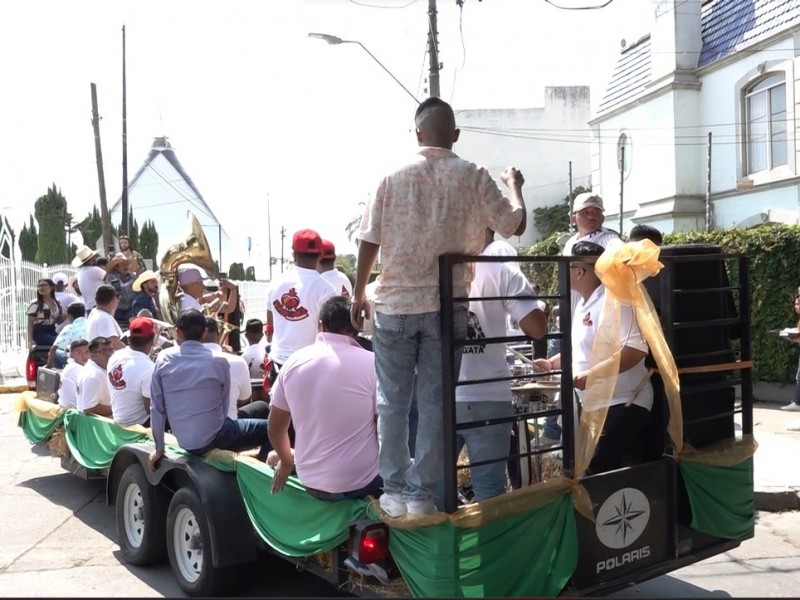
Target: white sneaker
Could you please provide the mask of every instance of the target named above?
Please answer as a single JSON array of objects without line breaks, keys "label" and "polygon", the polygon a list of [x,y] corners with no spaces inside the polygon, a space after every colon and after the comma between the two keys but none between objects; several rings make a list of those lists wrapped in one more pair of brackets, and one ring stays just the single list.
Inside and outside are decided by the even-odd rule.
[{"label": "white sneaker", "polygon": [[800,412],[800,404],[798,404],[793,402],[789,404],[781,407],[781,410],[792,412]]},{"label": "white sneaker", "polygon": [[410,500],[406,503],[409,518],[417,518],[433,514],[437,512],[434,502],[431,500],[421,500],[423,501],[416,500],[414,501]]},{"label": "white sneaker", "polygon": [[405,516],[407,512],[407,507],[406,503],[399,494],[395,494],[383,493],[379,499],[379,503],[382,510],[390,517],[397,518]]}]

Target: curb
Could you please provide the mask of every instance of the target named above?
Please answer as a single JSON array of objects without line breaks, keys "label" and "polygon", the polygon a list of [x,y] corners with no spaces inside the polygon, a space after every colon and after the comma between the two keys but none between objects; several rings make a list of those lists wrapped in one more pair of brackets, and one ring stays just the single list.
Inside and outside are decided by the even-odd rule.
[{"label": "curb", "polygon": [[754,509],[769,512],[774,512],[791,511],[800,509],[800,495],[797,490],[783,488],[769,491],[759,490],[754,491]]}]

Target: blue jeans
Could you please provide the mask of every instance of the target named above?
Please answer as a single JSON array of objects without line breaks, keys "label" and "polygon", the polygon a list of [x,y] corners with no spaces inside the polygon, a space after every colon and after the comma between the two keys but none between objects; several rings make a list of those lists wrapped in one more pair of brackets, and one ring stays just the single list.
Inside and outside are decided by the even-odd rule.
[{"label": "blue jeans", "polygon": [[234,420],[226,417],[221,428],[212,441],[205,449],[187,451],[197,454],[202,454],[214,448],[235,451],[241,451],[260,446],[258,459],[264,461],[272,447],[268,439],[267,427],[269,422],[265,419],[254,419],[250,418]]},{"label": "blue jeans", "polygon": [[[507,489],[507,473],[506,468],[509,454],[512,425],[511,422],[463,430],[457,435],[457,453],[466,444],[470,462],[475,463],[490,460],[498,460],[498,462],[470,468],[472,486],[475,500],[483,500],[503,494]],[[490,401],[480,401],[478,402],[457,402],[457,423],[462,424],[469,422],[513,416],[513,408],[510,402]]]},{"label": "blue jeans", "polygon": [[[376,312],[373,333],[373,344],[378,384],[378,432],[380,445],[379,465],[385,493],[400,494],[407,500],[416,501],[432,500],[443,466],[443,416],[442,347],[439,311],[408,315],[392,315]],[[415,458],[412,464],[409,451],[409,415],[413,391],[416,395],[419,418],[415,446]],[[455,339],[466,340],[467,311],[465,307],[458,307],[455,312],[454,333]],[[453,377],[455,382],[460,369],[462,348],[458,345],[454,350],[455,367]]]}]

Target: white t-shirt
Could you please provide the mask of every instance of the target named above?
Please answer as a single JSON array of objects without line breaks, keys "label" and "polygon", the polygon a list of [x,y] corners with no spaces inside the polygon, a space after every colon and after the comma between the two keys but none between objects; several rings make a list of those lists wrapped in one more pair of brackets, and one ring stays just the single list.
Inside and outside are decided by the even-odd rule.
[{"label": "white t-shirt", "polygon": [[97,363],[90,359],[82,368],[78,376],[77,389],[77,408],[82,412],[99,404],[110,406],[111,404],[106,370],[101,368]]},{"label": "white t-shirt", "polygon": [[319,314],[325,301],[336,294],[336,290],[322,278],[317,270],[295,267],[286,273],[283,279],[278,281],[269,292],[268,303],[268,310],[272,312],[272,319],[274,330],[269,357],[275,362],[282,365],[294,351],[314,343],[318,329]]},{"label": "white t-shirt", "polygon": [[65,309],[70,305],[76,302],[81,302],[81,299],[76,295],[72,293],[64,291],[55,291],[55,297],[64,309]]},{"label": "white t-shirt", "polygon": [[199,310],[197,311],[203,312],[203,307],[198,300],[188,294],[184,293],[180,298],[179,305],[179,313],[192,309]]},{"label": "white t-shirt", "polygon": [[322,278],[332,285],[336,291],[337,295],[349,297],[352,296],[352,285],[348,277],[335,267],[333,269],[321,273]]},{"label": "white t-shirt", "polygon": [[224,352],[219,344],[206,342],[203,344],[210,349],[214,355],[223,357],[228,361],[230,368],[230,384],[229,402],[227,416],[233,420],[237,420],[238,416],[238,401],[247,399],[251,397],[252,393],[249,370],[247,364],[243,358],[237,355]]},{"label": "white t-shirt", "polygon": [[70,358],[61,373],[59,390],[58,395],[58,401],[59,405],[65,408],[77,408],[77,388],[78,378],[83,366]]},{"label": "white t-shirt", "polygon": [[77,273],[77,281],[85,306],[87,310],[92,309],[96,306],[95,294],[98,287],[104,283],[107,273],[103,268],[96,266],[87,266],[79,269]]},{"label": "white t-shirt", "polygon": [[[509,299],[490,301],[471,301],[469,305],[467,340],[475,340],[474,344],[467,343],[464,348],[459,381],[504,377],[509,375],[506,359],[506,345],[501,343],[483,344],[480,339],[506,336],[506,314],[518,322],[534,310],[545,310],[545,304],[539,300],[529,299]],[[534,295],[533,288],[519,268],[518,263],[475,263],[474,279],[470,286],[470,297],[506,296]],[[509,381],[499,381],[482,384],[458,386],[456,390],[456,401],[491,401],[512,402]],[[486,256],[516,256],[516,252],[506,241],[495,241],[486,248],[482,254]]]},{"label": "white t-shirt", "polygon": [[[581,301],[578,306],[573,320],[571,334],[572,346],[573,376],[590,368],[589,358],[591,354],[592,347],[600,320],[606,289],[604,285],[600,285],[585,302]],[[643,380],[647,379],[647,383],[639,393],[633,403],[648,410],[653,406],[653,392],[644,358],[634,367],[618,375],[617,382],[609,406],[624,404],[630,399]],[[622,304],[621,309],[621,324],[620,329],[621,347],[628,346],[647,353],[649,348],[640,331],[630,306]],[[586,390],[576,390],[579,400],[583,402]]]},{"label": "white t-shirt", "polygon": [[155,366],[148,356],[142,352],[127,347],[117,351],[110,357],[107,367],[108,386],[113,416],[114,420],[122,425],[143,424],[149,419],[149,413],[145,408],[143,398],[150,398],[150,388],[153,370]]},{"label": "white t-shirt", "polygon": [[248,366],[249,372],[251,378],[263,379],[265,373],[263,369],[263,365],[266,355],[266,339],[262,337],[259,343],[250,345],[245,348],[241,356]]},{"label": "white t-shirt", "polygon": [[87,339],[90,341],[99,336],[107,337],[107,338],[116,336],[117,338],[122,339],[122,331],[119,325],[112,315],[100,309],[92,310],[87,320]]}]

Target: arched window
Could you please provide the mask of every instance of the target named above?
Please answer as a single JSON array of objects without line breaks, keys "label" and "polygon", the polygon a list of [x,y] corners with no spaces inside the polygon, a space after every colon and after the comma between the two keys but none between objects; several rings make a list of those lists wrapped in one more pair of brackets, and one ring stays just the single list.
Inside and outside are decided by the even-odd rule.
[{"label": "arched window", "polygon": [[758,81],[745,91],[745,143],[747,171],[750,175],[756,172],[769,170],[788,163],[786,86],[784,73],[774,73]]}]

